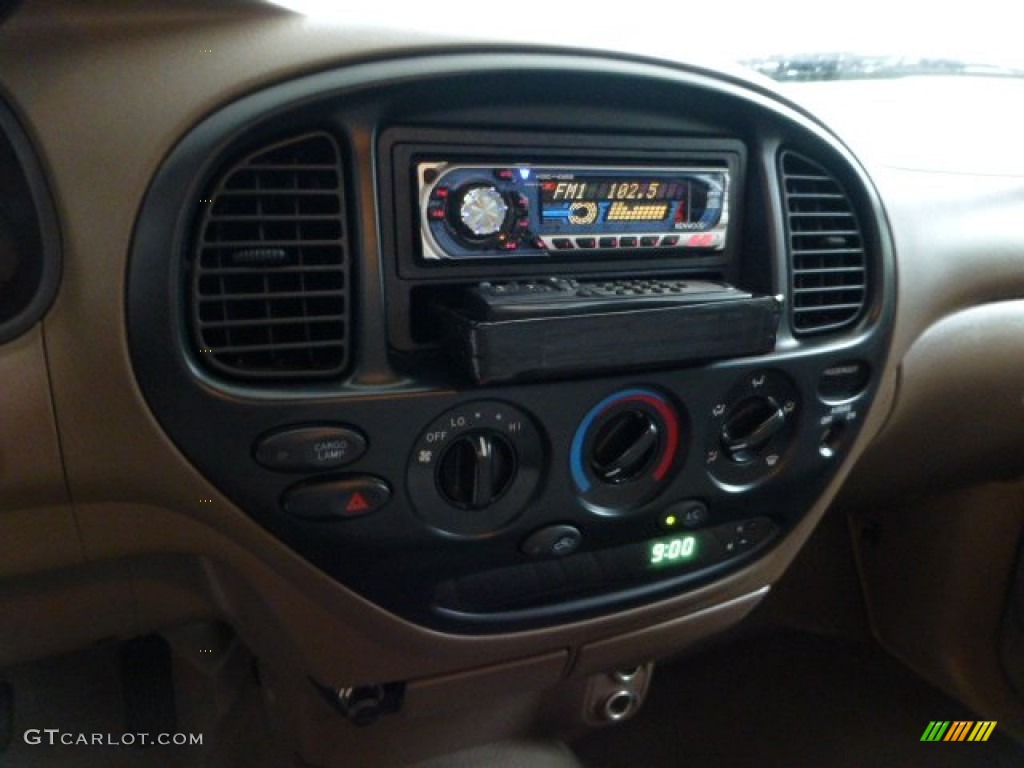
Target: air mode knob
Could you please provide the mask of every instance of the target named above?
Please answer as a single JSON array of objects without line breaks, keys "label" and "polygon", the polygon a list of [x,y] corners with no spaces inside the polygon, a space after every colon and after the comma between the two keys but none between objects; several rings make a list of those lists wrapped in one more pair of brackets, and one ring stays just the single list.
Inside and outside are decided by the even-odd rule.
[{"label": "air mode knob", "polygon": [[478,238],[490,237],[502,231],[508,212],[508,206],[502,194],[493,186],[473,186],[462,194],[458,210],[460,223],[471,236]]},{"label": "air mode knob", "polygon": [[783,372],[775,370],[754,370],[742,376],[725,395],[710,410],[711,419],[707,429],[706,466],[715,481],[736,488],[744,488],[766,479],[782,469],[787,451],[792,447],[800,421],[800,393],[793,381]]},{"label": "air mode knob", "polygon": [[755,461],[772,440],[786,425],[786,416],[783,408],[773,397],[757,395],[746,398],[732,408],[722,425],[720,433],[722,446],[731,460],[740,463]]}]

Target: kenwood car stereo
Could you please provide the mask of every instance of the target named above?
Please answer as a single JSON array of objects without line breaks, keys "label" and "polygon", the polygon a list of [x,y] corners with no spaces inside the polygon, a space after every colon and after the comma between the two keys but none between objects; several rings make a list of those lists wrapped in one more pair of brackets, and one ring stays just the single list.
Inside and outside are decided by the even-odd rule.
[{"label": "kenwood car stereo", "polygon": [[432,160],[417,163],[422,258],[427,261],[495,259],[550,255],[554,252],[617,252],[622,255],[697,249],[713,252],[726,248],[730,171],[726,166],[662,167],[583,165],[537,165],[528,163],[476,164]]}]

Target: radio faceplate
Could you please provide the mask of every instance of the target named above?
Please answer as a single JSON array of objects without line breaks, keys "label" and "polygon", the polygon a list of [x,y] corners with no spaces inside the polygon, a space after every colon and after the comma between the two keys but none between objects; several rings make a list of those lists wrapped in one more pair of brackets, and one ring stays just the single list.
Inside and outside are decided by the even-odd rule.
[{"label": "radio faceplate", "polygon": [[544,257],[556,252],[584,252],[608,251],[627,257],[635,254],[658,255],[686,250],[723,251],[728,234],[730,173],[726,164],[680,167],[541,165],[519,162],[499,164],[463,164],[444,161],[418,162],[416,169],[419,197],[421,256],[426,261]]}]

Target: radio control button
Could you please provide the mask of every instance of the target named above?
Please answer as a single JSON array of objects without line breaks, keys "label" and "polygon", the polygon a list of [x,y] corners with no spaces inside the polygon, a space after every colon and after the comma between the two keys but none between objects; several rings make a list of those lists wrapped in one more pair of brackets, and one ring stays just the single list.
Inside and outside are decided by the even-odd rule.
[{"label": "radio control button", "polygon": [[640,245],[644,247],[652,247],[657,245],[658,240],[658,236],[643,236],[640,241]]},{"label": "radio control button", "polygon": [[552,242],[555,248],[560,250],[571,249],[574,247],[572,240],[564,237],[554,238]]},{"label": "radio control button", "polygon": [[428,215],[431,220],[440,220],[445,219],[446,211],[443,205],[435,205],[430,206],[428,210]]},{"label": "radio control button", "polygon": [[494,171],[495,177],[499,180],[506,181],[510,181],[514,179],[514,171],[511,169],[506,168],[502,169],[498,169]]},{"label": "radio control button", "polygon": [[516,228],[519,230],[528,230],[530,223],[528,218],[519,218],[516,222]]},{"label": "radio control button", "polygon": [[520,212],[524,212],[528,211],[530,206],[529,199],[527,196],[521,193],[516,193],[514,197],[514,202],[515,206]]},{"label": "radio control button", "polygon": [[587,249],[591,249],[596,247],[596,242],[595,238],[591,237],[582,237],[576,239],[577,247]]},{"label": "radio control button", "polygon": [[632,236],[627,237],[621,237],[619,241],[620,247],[628,248],[637,246],[637,238]]},{"label": "radio control button", "polygon": [[449,197],[450,193],[450,189],[446,186],[438,186],[433,190],[432,194],[432,198],[436,200],[445,200]]},{"label": "radio control button", "polygon": [[602,248],[614,248],[618,246],[618,241],[616,237],[601,237],[599,241],[599,246]]},{"label": "radio control button", "polygon": [[664,247],[668,247],[675,246],[679,243],[679,236],[675,235],[670,235],[662,238],[660,245]]},{"label": "radio control button", "polygon": [[518,248],[518,242],[513,240],[507,240],[502,242],[500,246],[502,250],[508,251],[517,250]]}]

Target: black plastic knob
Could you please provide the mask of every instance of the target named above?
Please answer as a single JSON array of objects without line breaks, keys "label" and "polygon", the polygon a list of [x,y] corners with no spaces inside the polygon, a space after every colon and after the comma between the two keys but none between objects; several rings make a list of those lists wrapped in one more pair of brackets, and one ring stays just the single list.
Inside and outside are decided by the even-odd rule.
[{"label": "black plastic knob", "polygon": [[615,414],[599,430],[591,446],[590,467],[597,478],[608,484],[622,484],[636,479],[646,472],[657,455],[660,442],[660,427],[649,413],[639,410],[629,410]]},{"label": "black plastic knob", "polygon": [[761,395],[744,398],[731,409],[722,425],[720,434],[721,444],[727,456],[736,463],[747,463],[755,460],[771,441],[786,425],[786,416],[784,410],[773,398]]},{"label": "black plastic knob", "polygon": [[515,451],[505,438],[498,433],[481,431],[468,433],[459,437],[446,449],[439,462],[437,480],[438,487],[442,494],[451,504],[466,509],[483,509],[496,502],[511,485],[516,473],[516,460]]}]

